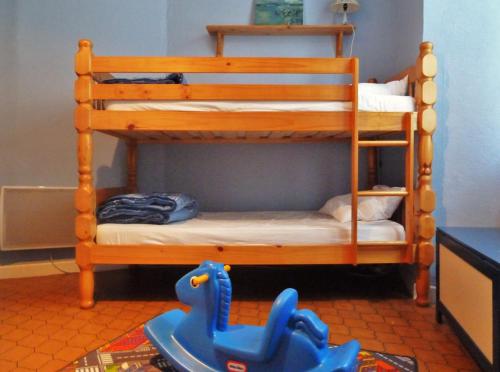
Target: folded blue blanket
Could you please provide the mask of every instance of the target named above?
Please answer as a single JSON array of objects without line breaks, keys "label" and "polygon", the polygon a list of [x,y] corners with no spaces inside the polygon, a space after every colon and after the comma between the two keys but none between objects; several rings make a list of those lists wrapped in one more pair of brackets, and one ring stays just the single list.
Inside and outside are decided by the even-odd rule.
[{"label": "folded blue blanket", "polygon": [[197,215],[199,210],[197,201],[192,197],[186,194],[180,193],[152,193],[150,194],[127,194],[115,196],[108,199],[100,205],[97,211],[97,218],[99,223],[141,224],[166,224],[193,218]]},{"label": "folded blue blanket", "polygon": [[117,78],[107,79],[102,81],[103,84],[181,84],[185,83],[184,75],[181,73],[173,73],[163,78],[136,78],[132,79],[126,78]]}]

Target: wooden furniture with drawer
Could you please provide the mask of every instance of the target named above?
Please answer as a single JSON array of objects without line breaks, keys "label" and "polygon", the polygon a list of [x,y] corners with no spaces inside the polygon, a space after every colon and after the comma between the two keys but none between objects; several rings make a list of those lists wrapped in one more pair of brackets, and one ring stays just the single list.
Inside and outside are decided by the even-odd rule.
[{"label": "wooden furniture with drawer", "polygon": [[500,228],[479,228],[447,227],[437,229],[437,296],[436,313],[437,321],[441,323],[443,314],[469,351],[481,367],[487,371],[500,371]]}]

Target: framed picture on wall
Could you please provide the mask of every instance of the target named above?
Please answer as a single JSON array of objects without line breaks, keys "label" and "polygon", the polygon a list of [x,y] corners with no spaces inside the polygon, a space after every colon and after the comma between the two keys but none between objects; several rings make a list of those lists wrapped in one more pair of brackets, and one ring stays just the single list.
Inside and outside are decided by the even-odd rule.
[{"label": "framed picture on wall", "polygon": [[258,25],[303,24],[303,0],[255,0],[255,24]]}]

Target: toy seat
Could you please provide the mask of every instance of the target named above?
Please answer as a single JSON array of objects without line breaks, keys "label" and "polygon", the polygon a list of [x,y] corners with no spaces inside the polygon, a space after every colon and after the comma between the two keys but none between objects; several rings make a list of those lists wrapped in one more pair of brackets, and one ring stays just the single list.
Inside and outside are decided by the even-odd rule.
[{"label": "toy seat", "polygon": [[265,327],[247,326],[237,326],[229,328],[227,331],[216,331],[214,339],[214,346],[216,350],[223,352],[238,359],[258,362],[262,362],[270,359],[278,347],[280,339],[284,331],[291,316],[295,311],[298,301],[298,295],[296,290],[289,288],[283,291],[276,299],[273,304],[268,320]]}]

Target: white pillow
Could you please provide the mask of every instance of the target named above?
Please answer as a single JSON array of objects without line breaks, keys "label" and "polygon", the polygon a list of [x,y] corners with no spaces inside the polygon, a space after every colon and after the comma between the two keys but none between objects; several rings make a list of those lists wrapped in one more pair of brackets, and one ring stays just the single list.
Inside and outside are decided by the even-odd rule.
[{"label": "white pillow", "polygon": [[[345,194],[343,195],[339,195],[329,199],[319,211],[321,213],[329,215],[336,219],[340,222],[346,222],[351,221],[351,194]],[[360,218],[360,211],[358,207],[358,221]]]},{"label": "white pillow", "polygon": [[[391,217],[398,207],[403,198],[402,196],[387,196],[383,197],[379,197],[384,207],[385,214],[388,215],[387,219]],[[403,187],[391,187],[384,185],[377,185],[373,187],[373,190],[380,191],[404,191],[407,190]]]},{"label": "white pillow", "polygon": [[[359,197],[358,204],[358,214],[357,219],[363,221],[367,221],[386,220],[390,218],[397,208],[403,197],[395,196],[370,196],[368,197]],[[351,194],[345,194],[330,198],[318,212],[332,216],[340,222],[351,222]],[[390,187],[382,185],[374,186],[373,190],[386,190],[403,191],[405,188],[397,187]]]},{"label": "white pillow", "polygon": [[405,96],[407,92],[408,86],[408,76],[405,76],[404,78],[398,81],[392,81],[384,84],[370,83],[360,83],[358,86],[358,95],[390,95]]}]

